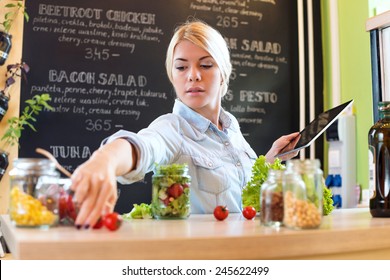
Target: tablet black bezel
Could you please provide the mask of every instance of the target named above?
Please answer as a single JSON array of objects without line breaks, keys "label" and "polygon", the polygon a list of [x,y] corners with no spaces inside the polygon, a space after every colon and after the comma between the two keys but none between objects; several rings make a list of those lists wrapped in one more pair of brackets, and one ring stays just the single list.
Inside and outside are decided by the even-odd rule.
[{"label": "tablet black bezel", "polygon": [[[274,157],[280,157],[284,155],[298,151],[309,146],[332,125],[345,110],[352,104],[354,100],[353,99],[349,101],[323,112],[320,114],[302,130],[301,130],[299,134],[301,137],[297,143],[294,149],[289,151],[283,152]],[[319,129],[316,124],[323,121],[326,120],[326,124],[321,125],[324,126]],[[309,134],[305,133],[309,130]],[[303,136],[306,135],[308,136]]]}]

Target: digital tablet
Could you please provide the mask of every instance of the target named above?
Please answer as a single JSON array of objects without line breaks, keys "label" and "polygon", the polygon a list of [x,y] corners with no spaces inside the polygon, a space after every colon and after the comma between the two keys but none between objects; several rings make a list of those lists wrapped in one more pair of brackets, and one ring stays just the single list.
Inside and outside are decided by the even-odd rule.
[{"label": "digital tablet", "polygon": [[274,157],[279,157],[289,153],[295,152],[301,149],[305,148],[309,146],[341,115],[342,111],[343,112],[354,102],[351,100],[338,106],[328,110],[322,113],[301,131],[300,132],[300,138],[295,147],[295,148],[289,151],[283,152]]}]

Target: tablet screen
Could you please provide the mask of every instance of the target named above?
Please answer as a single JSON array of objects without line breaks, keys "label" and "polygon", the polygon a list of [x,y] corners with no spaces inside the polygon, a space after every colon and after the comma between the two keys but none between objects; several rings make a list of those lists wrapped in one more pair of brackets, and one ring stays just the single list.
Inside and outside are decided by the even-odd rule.
[{"label": "tablet screen", "polygon": [[322,113],[301,131],[300,132],[300,138],[294,149],[286,152],[283,152],[275,156],[277,157],[308,147],[312,143],[340,116],[342,112],[346,110],[349,105],[353,103],[353,100],[351,100],[338,106],[328,110]]}]

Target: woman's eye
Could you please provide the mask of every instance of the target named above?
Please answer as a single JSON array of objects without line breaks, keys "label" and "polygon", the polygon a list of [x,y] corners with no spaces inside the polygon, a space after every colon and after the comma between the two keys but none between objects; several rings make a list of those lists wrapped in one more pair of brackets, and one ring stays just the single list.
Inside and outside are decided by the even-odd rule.
[{"label": "woman's eye", "polygon": [[208,64],[204,64],[200,66],[203,68],[208,69],[213,67],[213,65]]},{"label": "woman's eye", "polygon": [[175,69],[181,71],[185,70],[185,66],[175,66]]}]

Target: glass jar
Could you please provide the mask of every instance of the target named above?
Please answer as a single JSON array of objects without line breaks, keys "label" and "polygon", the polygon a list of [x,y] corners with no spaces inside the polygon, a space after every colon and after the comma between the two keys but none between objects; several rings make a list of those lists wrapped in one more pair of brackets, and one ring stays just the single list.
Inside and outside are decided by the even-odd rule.
[{"label": "glass jar", "polygon": [[0,65],[4,65],[5,62],[8,57],[10,51],[12,46],[12,35],[2,31],[0,31]]},{"label": "glass jar", "polygon": [[183,165],[177,164],[170,165],[158,165],[152,178],[153,191],[152,192],[152,210],[154,218],[159,219],[184,219],[189,217],[190,213],[190,186],[191,178],[188,174],[188,166],[184,164]]},{"label": "glass jar", "polygon": [[369,154],[369,165],[370,169],[369,184],[370,201],[369,204],[370,212],[373,217],[390,217],[390,101],[384,101],[378,103],[379,119],[370,129],[368,134]]},{"label": "glass jar", "polygon": [[59,211],[58,202],[61,188],[58,184],[58,180],[60,175],[56,170],[53,162],[47,159],[20,158],[13,161],[14,168],[9,173],[11,182],[10,187],[10,208],[9,210],[10,218],[13,224],[20,227],[47,227],[57,225]]},{"label": "glass jar", "polygon": [[5,151],[0,148],[0,182],[8,167],[9,163],[9,158],[8,160],[9,154],[9,153]]},{"label": "glass jar", "polygon": [[323,173],[320,167],[320,161],[316,159],[312,160],[308,159],[304,160],[295,159],[287,161],[286,165],[285,182],[283,189],[284,205],[284,217],[283,224],[287,227],[297,229],[305,229],[316,228],[320,226],[322,218],[323,177]]},{"label": "glass jar", "polygon": [[281,226],[283,222],[284,209],[283,204],[283,190],[284,170],[276,170],[270,169],[268,173],[267,180],[263,183],[261,187],[260,202],[261,207],[260,214],[260,218],[261,224],[266,226],[277,227]]},{"label": "glass jar", "polygon": [[0,123],[7,112],[9,105],[9,97],[5,95],[3,91],[0,90]]}]

